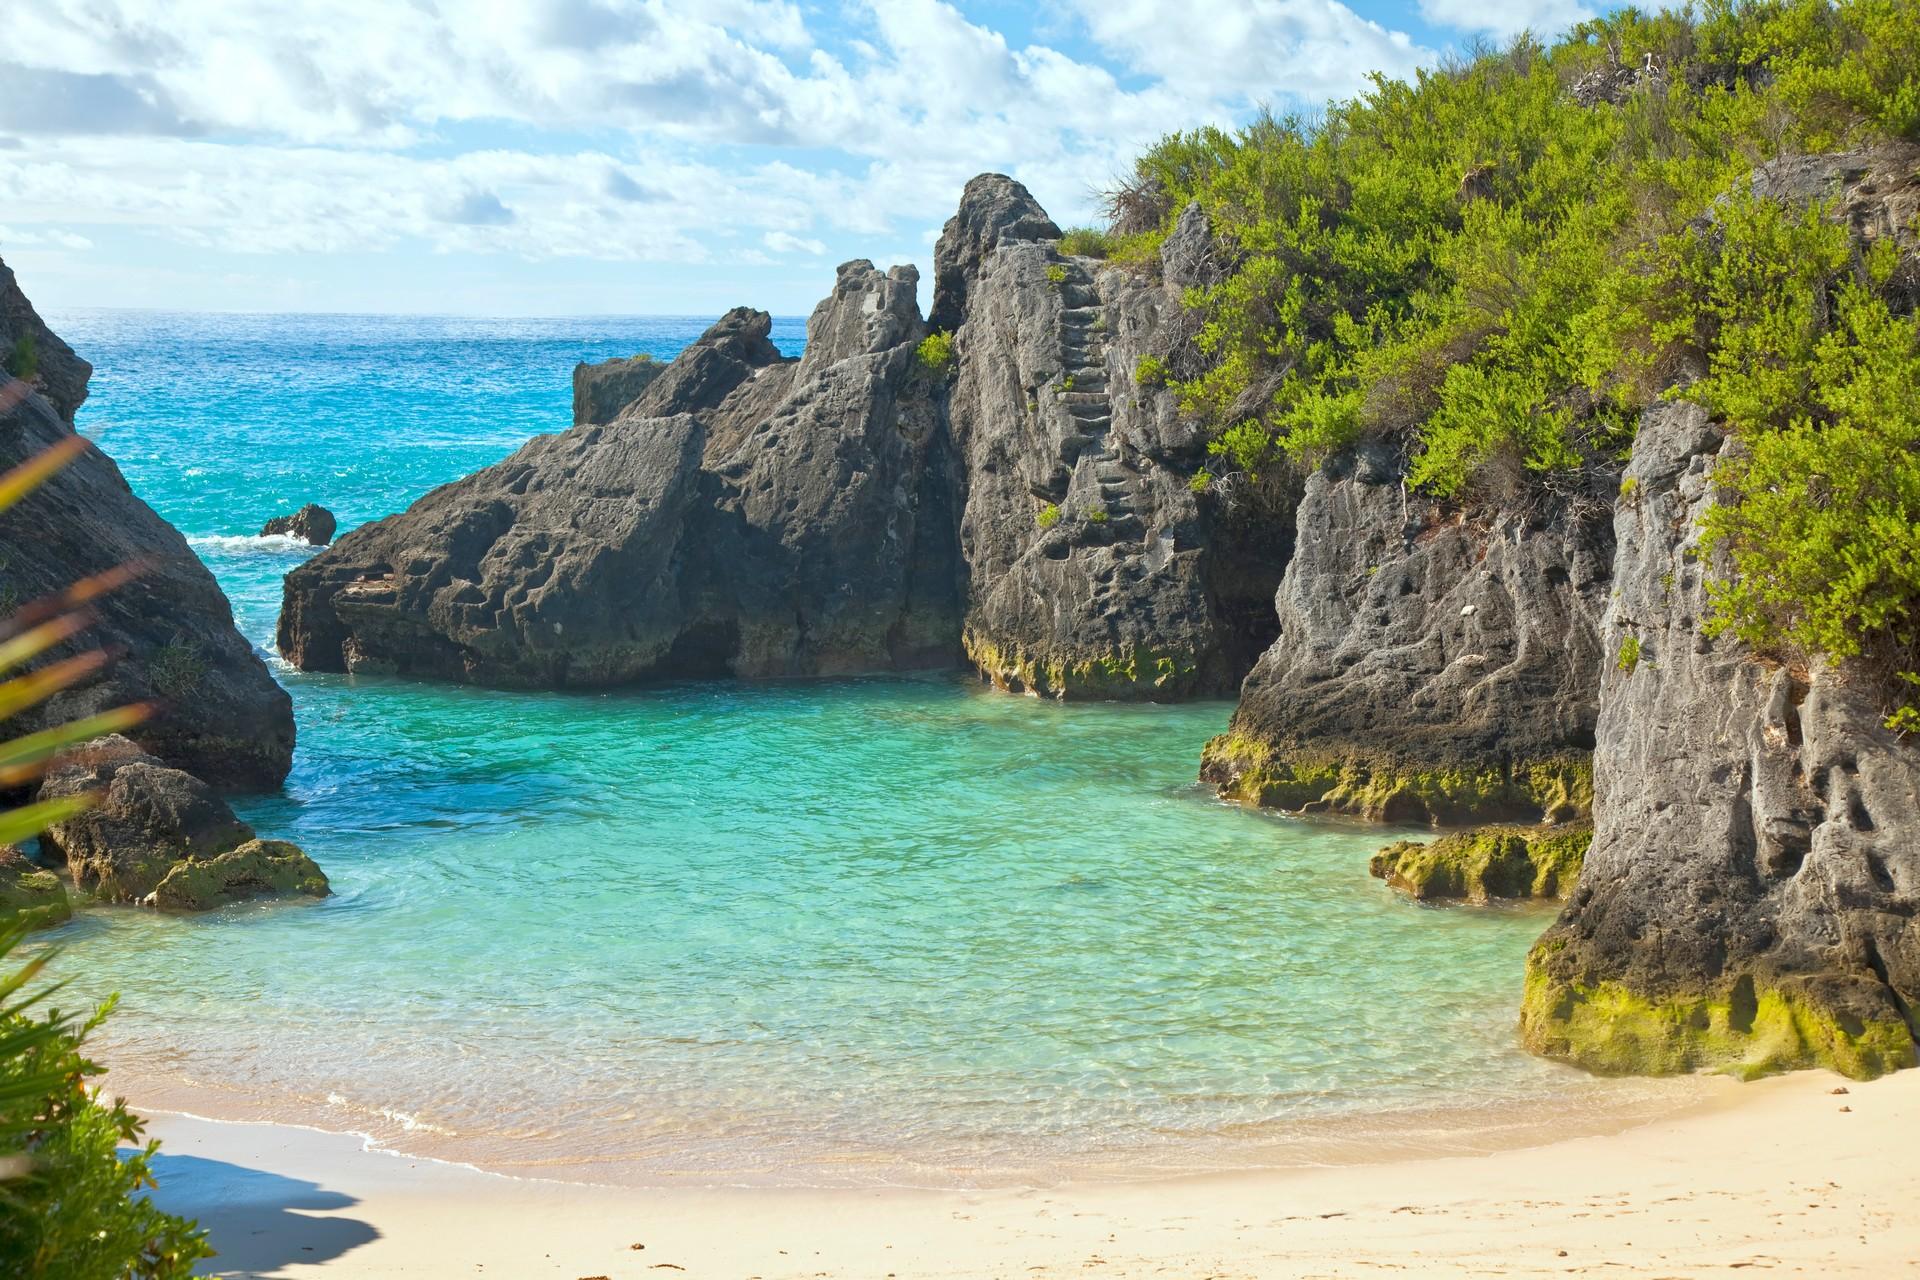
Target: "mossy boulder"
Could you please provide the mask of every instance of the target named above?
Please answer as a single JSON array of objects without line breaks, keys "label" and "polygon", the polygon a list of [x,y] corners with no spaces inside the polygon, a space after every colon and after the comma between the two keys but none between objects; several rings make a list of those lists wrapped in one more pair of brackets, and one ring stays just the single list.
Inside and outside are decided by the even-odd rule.
[{"label": "mossy boulder", "polygon": [[1572,823],[1554,827],[1499,826],[1454,833],[1430,842],[1400,841],[1381,850],[1371,858],[1370,873],[1419,900],[1463,899],[1480,903],[1495,899],[1554,898],[1569,895],[1578,879],[1581,864],[1593,836],[1591,823]]},{"label": "mossy boulder", "polygon": [[317,865],[298,846],[282,841],[253,839],[211,859],[189,859],[175,864],[145,900],[148,905],[178,911],[202,911],[262,896],[297,896],[326,897],[330,892],[329,881]]},{"label": "mossy boulder", "polygon": [[0,923],[25,921],[30,928],[46,928],[66,922],[72,915],[71,905],[60,877],[54,872],[38,867],[15,846],[0,846]]}]

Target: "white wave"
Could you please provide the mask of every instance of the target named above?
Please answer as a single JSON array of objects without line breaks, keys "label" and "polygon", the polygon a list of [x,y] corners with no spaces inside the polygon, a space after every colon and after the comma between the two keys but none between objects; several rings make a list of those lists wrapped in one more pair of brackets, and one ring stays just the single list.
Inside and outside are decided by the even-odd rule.
[{"label": "white wave", "polygon": [[229,535],[208,534],[204,535],[188,535],[187,541],[194,549],[230,554],[284,554],[297,552],[310,554],[320,550],[303,539],[287,535]]}]

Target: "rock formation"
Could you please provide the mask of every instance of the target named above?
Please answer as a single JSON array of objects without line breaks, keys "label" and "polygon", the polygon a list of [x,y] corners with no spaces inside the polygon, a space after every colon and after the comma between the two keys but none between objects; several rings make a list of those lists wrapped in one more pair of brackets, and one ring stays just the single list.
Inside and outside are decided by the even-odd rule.
[{"label": "rock formation", "polygon": [[[1236,624],[1269,595],[1280,568],[1247,574],[1247,557],[1227,557],[1209,577],[1209,518],[1185,484],[1204,447],[1161,389],[1133,387],[1130,372],[1143,354],[1164,355],[1183,277],[1154,282],[1057,253],[1058,230],[1017,183],[994,176],[974,181],[940,245],[935,313],[953,316],[955,362],[923,354],[916,272],[849,262],[810,319],[805,357],[788,361],[771,345],[766,313],[737,308],[645,383],[612,420],[537,439],[503,463],[429,494],[406,512],[358,530],[287,577],[280,651],[304,669],[404,673],[531,688],[609,685],[676,675],[799,676],[956,665],[964,643],[983,670],[1007,686],[1057,694],[1164,698],[1230,690],[1264,641]],[[591,402],[598,384],[584,374],[575,384]]]},{"label": "rock formation", "polygon": [[628,358],[576,364],[573,374],[573,422],[574,426],[603,425],[614,421],[668,366],[645,353]]},{"label": "rock formation", "polygon": [[1642,424],[1615,521],[1619,550],[1603,634],[1609,656],[1636,640],[1635,661],[1605,664],[1595,763],[1595,836],[1580,888],[1531,955],[1522,1027],[1535,1050],[1605,1072],[1668,1072],[1715,1066],[1750,1072],[1819,1064],[1859,1076],[1914,1062],[1912,1024],[1920,983],[1920,753],[1884,729],[1877,686],[1851,666],[1798,669],[1761,660],[1731,637],[1705,638],[1706,577],[1726,571],[1701,556],[1696,521],[1716,496],[1710,472],[1727,444],[1698,408],[1678,404],[1655,409]]},{"label": "rock formation", "polygon": [[812,315],[805,359],[786,361],[767,339],[770,317],[743,309],[729,313],[667,368],[615,422],[537,438],[504,462],[432,493],[403,513],[361,528],[289,575],[280,627],[281,652],[305,669],[401,672],[504,685],[593,687],[669,675],[791,676],[916,667],[950,662],[958,629],[959,579],[954,548],[953,463],[933,384],[914,351],[924,331],[914,300],[915,271],[854,262],[841,268],[834,292]]},{"label": "rock formation", "polygon": [[301,539],[315,546],[324,546],[331,541],[337,528],[336,519],[330,511],[316,504],[309,503],[304,505],[292,514],[271,519],[262,527],[261,536],[286,536]]},{"label": "rock formation", "polygon": [[72,910],[65,888],[56,874],[33,863],[16,846],[0,845],[0,924],[23,924],[30,928],[45,928],[64,923],[71,918]]},{"label": "rock formation", "polygon": [[94,806],[51,827],[42,837],[43,854],[66,867],[76,887],[103,902],[144,903],[162,889],[160,904],[197,910],[258,892],[299,892],[325,896],[325,877],[295,846],[281,842],[261,842],[210,787],[188,773],[167,766],[123,736],[111,735],[65,751],[52,760],[39,791],[41,801],[92,792],[97,798]]},{"label": "rock formation", "polygon": [[[71,427],[76,411],[85,400],[92,367],[46,326],[19,287],[13,272],[0,260],[0,361],[5,361],[0,373],[15,375],[46,400],[60,420]],[[0,395],[0,413],[7,409],[11,396]]]},{"label": "rock formation", "polygon": [[[93,601],[94,625],[52,657],[98,646],[121,655],[101,676],[8,723],[16,734],[134,702],[153,702],[156,712],[134,735],[154,755],[220,788],[255,790],[277,788],[290,767],[294,738],[291,702],[233,623],[230,605],[215,580],[178,533],[133,494],[111,459],[90,447],[38,489],[0,517],[0,614],[131,562],[142,567],[137,579]],[[19,381],[0,383],[0,469],[7,469],[74,434],[70,415],[84,397],[90,367],[48,332],[0,264],[0,351],[22,334],[33,336],[38,365],[34,383],[48,394],[28,393]]]},{"label": "rock formation", "polygon": [[1568,895],[1577,883],[1585,853],[1592,839],[1592,825],[1581,822],[1555,826],[1502,825],[1446,834],[1430,842],[1399,841],[1382,849],[1370,859],[1369,873],[1415,899],[1424,901],[1457,899],[1480,903],[1496,899],[1555,898]]},{"label": "rock formation", "polygon": [[1591,810],[1590,770],[1601,661],[1598,624],[1609,590],[1613,545],[1606,518],[1503,516],[1480,520],[1435,509],[1408,491],[1398,456],[1385,446],[1362,446],[1332,459],[1309,479],[1298,509],[1295,552],[1277,595],[1280,636],[1249,673],[1229,731],[1208,745],[1201,774],[1226,796],[1293,811],[1353,813],[1377,820],[1454,824],[1510,819],[1569,821]]}]

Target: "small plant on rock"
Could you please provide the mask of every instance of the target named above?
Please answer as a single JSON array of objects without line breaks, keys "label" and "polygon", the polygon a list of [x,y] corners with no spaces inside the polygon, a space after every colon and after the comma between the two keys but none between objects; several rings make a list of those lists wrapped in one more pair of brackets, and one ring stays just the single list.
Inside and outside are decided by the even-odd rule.
[{"label": "small plant on rock", "polygon": [[1039,509],[1036,515],[1036,523],[1042,530],[1054,528],[1060,521],[1063,515],[1057,503],[1049,503]]},{"label": "small plant on rock", "polygon": [[1063,285],[1068,280],[1069,272],[1064,264],[1053,264],[1048,267],[1045,273],[1047,281],[1052,285],[1056,287]]},{"label": "small plant on rock", "polygon": [[948,332],[929,333],[918,345],[916,354],[921,368],[934,377],[944,377],[951,371],[956,361],[953,335]]},{"label": "small plant on rock", "polygon": [[1109,512],[1103,507],[1093,507],[1088,510],[1087,515],[1088,520],[1096,524],[1103,524],[1109,521]]},{"label": "small plant on rock", "polygon": [[1158,387],[1166,385],[1170,374],[1169,368],[1164,360],[1149,353],[1141,357],[1136,365],[1134,376],[1136,384],[1142,387]]},{"label": "small plant on rock", "polygon": [[1638,637],[1630,634],[1623,641],[1616,660],[1616,668],[1625,675],[1631,676],[1636,669],[1642,657],[1642,644]]}]

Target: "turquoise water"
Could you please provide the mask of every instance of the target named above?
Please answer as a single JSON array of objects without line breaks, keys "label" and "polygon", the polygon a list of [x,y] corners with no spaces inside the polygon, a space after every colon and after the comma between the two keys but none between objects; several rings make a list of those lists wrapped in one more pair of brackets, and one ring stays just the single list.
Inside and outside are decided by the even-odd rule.
[{"label": "turquoise water", "polygon": [[[330,873],[337,895],[320,904],[247,906],[199,919],[95,909],[64,930],[63,968],[87,991],[126,993],[102,1043],[119,1085],[151,1103],[354,1129],[420,1153],[614,1180],[985,1181],[1112,1169],[1215,1167],[1451,1107],[1485,1122],[1591,1086],[1518,1050],[1512,1032],[1523,953],[1547,920],[1540,910],[1434,910],[1399,901],[1364,871],[1382,830],[1288,821],[1219,804],[1192,782],[1199,746],[1225,724],[1230,706],[1062,706],[996,694],[958,677],[670,687],[612,695],[526,695],[294,672],[275,663],[297,706],[300,749],[285,794],[239,806],[263,832],[300,841]],[[317,499],[353,527],[566,422],[571,363],[644,349],[668,357],[702,325],[668,320],[510,321],[81,313],[52,321],[98,368],[81,424],[115,455],[136,490],[189,536],[230,594],[244,632],[270,648],[281,575],[306,552],[248,535],[268,516]],[[774,336],[797,351],[802,326],[786,320]]]}]

